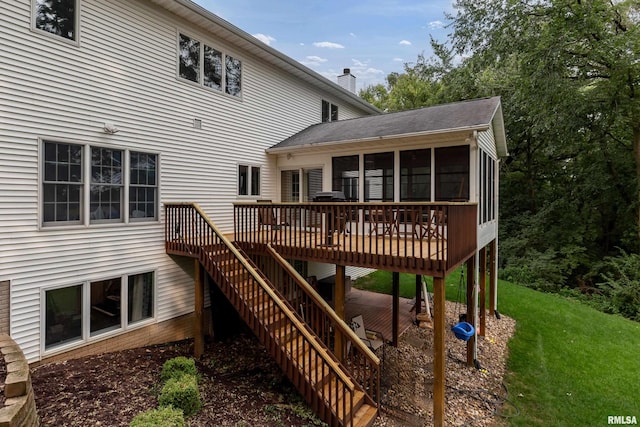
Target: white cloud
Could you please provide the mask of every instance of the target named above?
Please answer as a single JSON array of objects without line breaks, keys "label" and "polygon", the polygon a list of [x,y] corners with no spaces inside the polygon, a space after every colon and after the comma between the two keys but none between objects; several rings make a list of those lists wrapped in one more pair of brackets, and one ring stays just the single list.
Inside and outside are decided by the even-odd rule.
[{"label": "white cloud", "polygon": [[356,34],[352,32],[350,32],[349,35],[353,37],[356,37]]},{"label": "white cloud", "polygon": [[434,29],[440,29],[444,28],[444,24],[442,21],[438,20],[434,21],[432,21],[428,23],[429,28]]},{"label": "white cloud", "polygon": [[300,61],[303,65],[310,66],[318,66],[328,61],[326,58],[324,58],[317,56],[307,56],[304,61]]},{"label": "white cloud", "polygon": [[359,77],[363,77],[375,75],[384,74],[384,71],[370,66],[369,65],[368,61],[363,61],[355,59],[352,59],[351,73]]},{"label": "white cloud", "polygon": [[409,46],[413,44],[410,41],[406,40],[402,40],[398,43],[401,45],[405,45]]},{"label": "white cloud", "polygon": [[368,76],[371,75],[377,75],[384,74],[384,71],[382,70],[370,67],[363,71],[363,74]]},{"label": "white cloud", "polygon": [[345,47],[342,45],[337,43],[325,41],[321,42],[314,42],[313,45],[317,47],[335,49],[342,49]]},{"label": "white cloud", "polygon": [[394,60],[392,61],[397,62],[403,62],[404,60],[402,58],[396,57],[392,59]]},{"label": "white cloud", "polygon": [[254,34],[253,36],[264,43],[268,45],[271,45],[271,42],[277,41],[275,40],[277,39],[271,36],[260,33],[257,34]]},{"label": "white cloud", "polygon": [[367,66],[367,63],[362,61],[360,61],[356,59],[352,59],[353,66],[355,67],[362,68]]}]

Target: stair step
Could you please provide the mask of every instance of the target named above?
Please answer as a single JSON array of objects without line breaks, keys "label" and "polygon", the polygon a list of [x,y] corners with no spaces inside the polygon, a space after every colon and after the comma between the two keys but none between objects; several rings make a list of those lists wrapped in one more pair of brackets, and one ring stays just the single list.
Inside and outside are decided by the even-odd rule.
[{"label": "stair step", "polygon": [[249,280],[246,280],[242,282],[234,285],[239,294],[243,296],[246,301],[250,301],[257,298],[259,296],[265,294],[258,285]]},{"label": "stair step", "polygon": [[288,319],[284,313],[280,311],[280,312],[275,313],[267,319],[265,319],[265,325],[271,329],[272,330],[282,325],[283,324],[288,322]]},{"label": "stair step", "polygon": [[319,389],[328,382],[331,378],[335,378],[335,372],[331,370],[330,366],[324,363],[324,360],[317,350],[309,345],[303,349],[304,353],[298,353],[295,359],[295,362],[297,366],[305,368],[305,376],[308,380],[311,386]]},{"label": "stair step", "polygon": [[[275,338],[275,342],[284,350],[289,360],[287,369],[304,371],[304,379],[339,419],[340,425],[348,425],[368,427],[372,426],[378,414],[378,408],[369,404],[365,392],[361,389],[354,391],[353,396],[341,386],[336,372],[325,363],[322,356],[330,350],[316,349],[311,342],[307,342],[304,334],[292,325],[287,313],[288,308],[282,308],[259,286],[239,260],[234,257],[229,257],[227,249],[211,248],[209,254],[217,264],[217,268],[221,269],[241,297],[251,310],[262,325],[267,326],[270,338],[265,335],[264,339],[271,340]],[[335,369],[341,369],[338,365]]]},{"label": "stair step", "polygon": [[361,427],[369,427],[373,425],[377,416],[378,412],[378,407],[370,405],[365,403],[360,407],[356,413],[353,418],[353,425]]},{"label": "stair step", "polygon": [[325,400],[334,410],[339,419],[345,421],[344,424],[347,425],[346,420],[350,417],[353,412],[357,413],[364,403],[365,395],[363,391],[355,390],[353,398],[353,408],[351,408],[351,395],[342,391],[335,395],[335,391],[330,395],[324,395]]},{"label": "stair step", "polygon": [[[335,374],[332,374],[330,380],[323,383],[321,387],[316,387],[322,394],[327,402],[333,406],[335,406],[337,401],[340,405],[345,396],[350,399],[350,395],[344,393],[345,389],[342,387],[340,385]],[[360,400],[364,399],[364,392],[360,390],[354,390],[354,407],[360,403]]]},{"label": "stair step", "polygon": [[283,322],[279,328],[274,328],[273,336],[280,342],[285,342],[285,343],[290,341],[297,336],[298,330],[294,327],[288,322]]}]

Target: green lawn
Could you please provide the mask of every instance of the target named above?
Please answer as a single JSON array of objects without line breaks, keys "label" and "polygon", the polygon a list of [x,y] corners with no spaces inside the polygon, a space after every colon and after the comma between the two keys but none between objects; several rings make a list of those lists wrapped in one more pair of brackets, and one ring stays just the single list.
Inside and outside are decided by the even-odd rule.
[{"label": "green lawn", "polygon": [[[509,370],[505,382],[509,390],[509,397],[517,406],[520,413],[509,420],[513,426],[607,426],[608,416],[634,416],[640,424],[640,323],[630,321],[621,317],[604,314],[580,303],[552,294],[546,294],[500,280],[498,311],[515,319],[517,323],[516,333],[510,342]],[[389,293],[391,289],[391,273],[377,272],[372,276],[357,280],[354,286]],[[401,296],[413,297],[415,293],[415,276],[401,274]],[[452,275],[447,281],[447,299],[458,300],[459,275]]]}]

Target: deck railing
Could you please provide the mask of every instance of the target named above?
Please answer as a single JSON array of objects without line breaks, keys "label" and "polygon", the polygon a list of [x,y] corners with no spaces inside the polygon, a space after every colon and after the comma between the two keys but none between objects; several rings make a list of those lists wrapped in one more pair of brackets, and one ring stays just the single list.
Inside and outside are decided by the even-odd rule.
[{"label": "deck railing", "polygon": [[293,267],[268,244],[268,256],[260,258],[256,263],[261,271],[266,275],[291,306],[295,308],[310,329],[343,363],[368,396],[370,404],[378,406],[380,401],[380,360],[363,342],[348,325],[336,313],[331,307]]},{"label": "deck railing", "polygon": [[234,239],[247,250],[265,251],[262,245],[271,244],[283,257],[346,265],[353,265],[374,268],[386,268],[396,271],[417,272],[437,276],[442,276],[460,264],[476,251],[477,229],[477,204],[444,202],[432,203],[353,203],[338,202],[302,203],[276,203],[245,202],[234,204]]}]

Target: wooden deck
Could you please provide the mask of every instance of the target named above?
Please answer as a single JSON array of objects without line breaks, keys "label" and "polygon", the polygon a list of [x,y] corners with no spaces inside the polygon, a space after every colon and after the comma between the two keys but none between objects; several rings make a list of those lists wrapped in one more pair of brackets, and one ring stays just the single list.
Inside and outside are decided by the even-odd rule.
[{"label": "wooden deck", "polygon": [[265,246],[270,245],[286,258],[339,265],[378,269],[439,277],[443,277],[475,253],[477,228],[476,205],[467,203],[306,203],[247,203],[234,203],[234,240],[249,254],[259,254],[265,251]]},{"label": "wooden deck", "polygon": [[371,255],[399,257],[412,257],[425,259],[446,261],[447,249],[446,239],[434,240],[419,240],[405,234],[384,235],[380,234],[365,235],[358,239],[353,238],[349,233],[334,233],[330,236],[325,236],[315,231],[292,231],[284,229],[256,231],[248,233],[237,233],[233,235],[228,235],[230,239],[242,242],[251,241],[255,242],[268,243],[275,247],[287,246],[291,248],[325,250],[350,253],[354,252]]},{"label": "wooden deck", "polygon": [[[365,328],[381,332],[386,341],[392,339],[392,296],[390,295],[356,289],[352,289],[345,297],[345,317],[347,320],[361,314],[363,317]],[[403,333],[410,327],[413,322],[415,317],[415,313],[410,311],[412,307],[412,299],[400,298],[399,311],[399,335]]]}]

